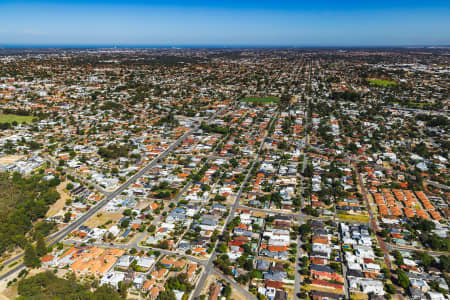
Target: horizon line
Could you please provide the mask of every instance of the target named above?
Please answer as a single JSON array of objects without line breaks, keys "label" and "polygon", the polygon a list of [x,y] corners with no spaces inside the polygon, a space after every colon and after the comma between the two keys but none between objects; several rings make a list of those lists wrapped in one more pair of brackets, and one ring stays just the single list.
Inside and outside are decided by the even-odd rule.
[{"label": "horizon line", "polygon": [[380,45],[320,45],[299,45],[277,44],[258,44],[254,45],[236,44],[162,44],[114,44],[109,44],[10,44],[0,45],[0,49],[24,49],[29,48],[52,49],[69,49],[67,48],[76,49],[135,49],[158,48],[170,49],[171,48],[182,48],[186,49],[193,48],[220,48],[224,49],[229,48],[428,48],[432,47],[439,48],[450,48],[450,44],[410,44],[396,45],[392,44]]}]

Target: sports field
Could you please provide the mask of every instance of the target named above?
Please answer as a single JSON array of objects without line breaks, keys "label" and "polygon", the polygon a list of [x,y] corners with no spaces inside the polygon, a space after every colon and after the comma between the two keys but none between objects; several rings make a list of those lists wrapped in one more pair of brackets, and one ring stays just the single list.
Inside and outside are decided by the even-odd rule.
[{"label": "sports field", "polygon": [[368,80],[371,85],[375,85],[384,87],[393,86],[397,85],[398,84],[394,81],[388,80],[374,79],[370,79]]},{"label": "sports field", "polygon": [[33,117],[34,116],[23,116],[11,114],[4,114],[0,113],[0,123],[11,123],[15,121],[18,123],[29,123],[32,121]]},{"label": "sports field", "polygon": [[247,97],[242,99],[241,101],[251,103],[277,103],[281,100],[279,98],[270,96],[268,97]]}]

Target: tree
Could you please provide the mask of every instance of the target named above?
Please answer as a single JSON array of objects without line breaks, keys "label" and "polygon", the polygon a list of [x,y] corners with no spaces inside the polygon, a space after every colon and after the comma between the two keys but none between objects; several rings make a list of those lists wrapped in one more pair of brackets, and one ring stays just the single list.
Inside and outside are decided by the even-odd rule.
[{"label": "tree", "polygon": [[401,251],[396,250],[395,249],[392,253],[395,259],[395,263],[399,266],[403,265],[404,263],[403,258],[400,252]]},{"label": "tree", "polygon": [[226,253],[227,251],[227,247],[225,243],[220,243],[218,248],[218,252],[221,253]]},{"label": "tree", "polygon": [[306,224],[302,224],[299,228],[299,233],[303,235],[311,232],[312,230],[310,225]]},{"label": "tree", "polygon": [[148,232],[152,233],[156,231],[156,226],[152,224],[152,226],[151,224],[148,228]]},{"label": "tree", "polygon": [[119,293],[122,298],[126,299],[128,291],[128,289],[130,286],[130,284],[129,283],[119,282],[118,287],[118,289]]},{"label": "tree", "polygon": [[228,298],[231,294],[232,290],[230,286],[228,285],[226,285],[223,289],[222,293],[224,297],[227,297],[228,300]]},{"label": "tree", "polygon": [[391,294],[395,294],[397,291],[394,285],[392,284],[386,284],[386,288],[387,292]]},{"label": "tree", "polygon": [[[56,199],[59,198],[59,194],[50,187],[48,181],[42,179],[42,175],[38,174],[24,178],[18,173],[12,173],[4,172],[0,174],[0,185],[6,193],[0,198],[0,206],[8,209],[0,209],[0,256],[8,248],[20,247],[24,249],[26,245],[26,235],[35,224],[36,232],[40,231],[45,234],[45,231],[52,229],[53,222],[35,222],[45,217],[49,204]],[[42,224],[41,230],[37,230],[38,224]]]},{"label": "tree", "polygon": [[411,220],[412,225],[414,229],[419,230],[426,232],[430,232],[431,230],[435,229],[435,225],[432,221],[416,217]]},{"label": "tree", "polygon": [[308,243],[307,243],[303,245],[303,247],[308,253],[312,252],[312,244]]},{"label": "tree", "polygon": [[36,253],[36,251],[34,247],[30,244],[29,244],[25,247],[24,260],[24,265],[30,268],[35,268],[40,266],[40,261]]},{"label": "tree", "polygon": [[70,221],[72,213],[70,212],[72,211],[67,211],[64,215],[63,223],[64,221],[64,223],[68,223]]},{"label": "tree", "polygon": [[348,145],[348,150],[352,152],[354,154],[356,154],[358,150],[358,149],[357,145],[353,142]]},{"label": "tree", "polygon": [[424,266],[427,269],[432,266],[435,261],[434,258],[427,253],[425,252],[416,251],[414,254],[414,255],[417,259],[421,261],[421,262]]},{"label": "tree", "polygon": [[68,279],[59,278],[52,272],[47,271],[35,275],[31,277],[24,278],[19,281],[18,287],[19,299],[78,299],[113,300],[118,300],[123,299],[112,285],[103,285],[99,287],[93,292],[86,288],[86,286],[82,285],[76,281],[76,277],[70,275]]},{"label": "tree", "polygon": [[339,263],[332,262],[331,261],[330,266],[335,272],[341,273],[342,272],[341,268],[341,264]]},{"label": "tree", "polygon": [[398,283],[399,285],[405,289],[406,289],[410,286],[410,282],[408,276],[399,268],[397,269],[397,273],[398,279],[397,277]]},{"label": "tree", "polygon": [[164,240],[159,243],[159,247],[162,249],[169,249],[169,242],[166,240]]},{"label": "tree", "polygon": [[170,290],[165,290],[160,292],[157,298],[157,300],[171,300],[176,299],[176,297],[174,291]]},{"label": "tree", "polygon": [[241,284],[247,284],[249,280],[249,277],[246,275],[242,274],[240,275],[236,278],[236,281]]},{"label": "tree", "polygon": [[313,173],[314,169],[313,171],[313,167],[312,164],[308,163],[303,173],[304,176],[307,177],[312,177]]},{"label": "tree", "polygon": [[285,107],[287,107],[289,105],[290,101],[290,99],[293,97],[288,94],[282,94],[280,98],[280,105],[281,105]]},{"label": "tree", "polygon": [[385,279],[389,279],[391,278],[391,274],[389,269],[385,268],[382,268],[381,272],[383,273]]},{"label": "tree", "polygon": [[45,255],[46,255],[47,251],[47,247],[43,236],[42,234],[38,232],[36,235],[36,242],[37,240],[36,248],[36,252],[37,256],[41,257]]},{"label": "tree", "polygon": [[101,285],[93,294],[93,295],[92,299],[105,300],[118,300],[123,299],[113,286],[109,285]]},{"label": "tree", "polygon": [[444,255],[439,256],[440,264],[441,269],[447,271],[445,272],[450,272],[450,256]]},{"label": "tree", "polygon": [[202,184],[201,187],[202,190],[205,191],[210,191],[211,190],[211,186],[210,186],[207,184]]},{"label": "tree", "polygon": [[120,224],[121,229],[122,228],[126,228],[128,227],[130,222],[129,219],[127,219],[123,220]]}]

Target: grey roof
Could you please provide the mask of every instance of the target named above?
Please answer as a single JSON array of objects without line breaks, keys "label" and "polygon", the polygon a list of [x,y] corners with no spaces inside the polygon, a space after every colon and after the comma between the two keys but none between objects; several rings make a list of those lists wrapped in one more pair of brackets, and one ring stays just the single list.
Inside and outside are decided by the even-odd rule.
[{"label": "grey roof", "polygon": [[283,281],[283,275],[278,272],[276,273],[264,273],[264,279],[266,280],[279,281]]},{"label": "grey roof", "polygon": [[168,219],[169,217],[175,220],[184,220],[186,217],[186,215],[181,213],[178,213],[172,212],[168,214]]},{"label": "grey roof", "polygon": [[217,220],[209,219],[202,219],[201,224],[203,225],[216,226],[218,224]]},{"label": "grey roof", "polygon": [[310,267],[310,269],[315,271],[322,272],[334,273],[334,270],[331,268],[327,266],[319,265],[315,264],[311,264]]},{"label": "grey roof", "polygon": [[256,262],[256,269],[261,270],[268,270],[270,266],[270,262],[263,259],[257,259]]},{"label": "grey roof", "polygon": [[213,204],[212,207],[212,209],[226,210],[226,206],[219,204],[215,203],[217,204]]}]

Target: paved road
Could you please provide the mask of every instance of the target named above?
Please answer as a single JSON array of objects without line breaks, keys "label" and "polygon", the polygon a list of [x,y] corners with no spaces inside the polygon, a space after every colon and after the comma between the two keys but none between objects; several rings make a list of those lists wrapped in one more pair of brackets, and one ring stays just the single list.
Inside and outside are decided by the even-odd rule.
[{"label": "paved road", "polygon": [[[263,148],[266,139],[268,135],[267,131],[260,145],[260,146],[255,158],[252,163],[248,171],[244,180],[241,185],[237,195],[231,211],[226,220],[224,224],[224,231],[234,217],[236,211],[239,206],[240,201],[240,197],[241,197],[246,184],[250,178],[252,170],[255,164],[259,160],[259,156]],[[193,293],[193,298],[196,299],[200,297],[203,286],[206,281],[207,277],[209,276],[211,271],[214,270],[213,262],[217,256],[216,248],[214,248],[213,252],[212,252],[207,264],[199,281]],[[271,121],[274,122],[278,117],[279,113],[277,111],[276,117]],[[271,123],[266,127],[270,128]]]},{"label": "paved road", "polygon": [[[213,269],[212,272],[216,275],[220,277],[224,280],[226,281],[233,286],[234,290],[235,289],[248,299],[255,300],[257,300],[257,298],[252,294],[248,292],[249,291],[240,286],[237,282],[233,280],[228,276],[227,276],[218,270],[217,269]],[[199,285],[203,285],[201,281],[199,281]]]},{"label": "paved road", "polygon": [[[179,200],[186,191],[190,185],[191,185],[192,181],[188,181],[182,189],[173,200],[171,200],[169,204],[165,204],[165,208],[161,211],[159,215],[155,215],[153,221],[152,219],[151,225],[155,225],[155,227],[160,220],[161,219],[164,212],[168,212],[172,203],[174,204],[178,203]],[[132,243],[130,245],[135,246],[133,247],[139,246],[139,244],[148,234],[149,233],[145,231],[140,233],[139,233],[138,237],[134,239]]]},{"label": "paved road", "polygon": [[386,244],[386,248],[391,251],[393,250],[408,251],[413,251],[426,252],[431,255],[435,256],[439,256],[444,255],[448,256],[450,254],[447,252],[437,251],[425,248],[418,248],[411,246],[401,246],[388,243],[384,243]]},{"label": "paved road", "polygon": [[[302,252],[302,247],[303,243],[301,239],[301,235],[299,233],[297,241],[297,250],[295,262],[295,272],[294,295],[294,300],[300,299],[299,295],[300,293],[301,283],[300,264],[301,266],[300,255]],[[304,179],[303,174],[305,170],[307,163],[307,152],[303,151],[304,158],[301,172],[300,176],[301,180],[300,185],[301,185],[300,196],[301,209],[305,207],[305,202],[303,197],[304,189]],[[305,108],[305,115],[304,113],[305,124],[304,128],[307,129],[308,125],[308,112],[307,110],[309,105],[309,100],[307,100]],[[297,216],[299,220],[299,226],[305,223],[305,219],[303,215],[301,210],[300,210]],[[307,145],[308,141],[308,134],[306,131],[303,145],[303,149],[305,149]]]},{"label": "paved road", "polygon": [[[300,299],[299,294],[300,294],[301,282],[301,276],[300,272],[301,260],[300,254],[302,253],[302,247],[303,243],[301,239],[301,235],[299,233],[297,241],[297,250],[295,262],[295,273],[294,294],[294,299]],[[299,226],[305,223],[300,221]]]},{"label": "paved road", "polygon": [[404,111],[411,112],[419,114],[424,114],[439,115],[448,116],[448,112],[444,111],[432,111],[419,109],[409,108],[404,108],[394,107],[389,105],[387,106],[383,106],[383,108],[385,108],[400,111]]},{"label": "paved road", "polygon": [[[342,268],[342,270],[344,281],[344,290],[346,298],[346,299],[350,299],[349,284],[348,285],[347,270],[347,265],[348,264],[344,263],[344,253],[342,249],[342,244],[339,248],[339,252],[340,260]],[[341,242],[343,237],[341,234]]]},{"label": "paved road", "polygon": [[[353,163],[353,166],[358,177],[359,182],[361,190],[361,194],[362,194],[366,204],[368,212],[369,212],[370,222],[371,226],[375,233],[379,232],[378,231],[378,226],[376,220],[373,215],[372,210],[369,204],[366,191],[364,186],[364,182],[356,164],[357,163]],[[384,260],[386,265],[388,269],[393,270],[388,250],[384,241],[377,233],[376,236],[379,245],[384,255]],[[399,293],[398,292],[397,296],[399,299],[403,299],[401,294]]]},{"label": "paved road", "polygon": [[[369,214],[370,222],[370,224],[374,232],[377,233],[379,230],[376,220],[373,214],[372,209],[368,200],[366,191],[364,186],[364,182],[360,173],[359,174],[358,166],[354,162],[353,167],[357,175],[361,190],[361,193],[366,204],[367,209]],[[392,265],[389,258],[389,254],[387,250],[384,242],[382,238],[377,234],[376,235],[377,239],[380,247],[384,254],[384,259],[386,266],[390,269],[392,269]]]},{"label": "paved road", "polygon": [[[173,200],[171,200],[169,204],[164,207],[163,211],[161,211],[159,215],[154,217],[154,219],[151,223],[151,225],[157,225],[158,221],[160,221],[164,212],[168,212],[170,209],[170,205],[173,204],[177,205],[180,199],[185,193],[190,186],[192,185],[193,181],[189,180],[184,186],[182,189]],[[227,140],[229,137],[229,135],[224,135],[220,141],[212,151],[212,153],[207,159],[203,165],[203,166],[207,164],[212,160],[217,158],[216,153],[215,153],[218,145],[222,142]],[[137,238],[135,238],[131,245],[135,246],[139,246],[139,243],[149,234],[146,232],[141,232]],[[181,238],[178,240],[180,241],[183,239]]]},{"label": "paved road", "polygon": [[[48,238],[48,245],[50,246],[54,245],[62,240],[70,233],[86,222],[91,217],[97,213],[101,209],[110,201],[120,194],[138,179],[146,173],[162,159],[170,153],[177,147],[190,135],[196,132],[200,127],[200,123],[180,137],[164,151],[154,158],[151,162],[141,169],[113,192],[99,202],[82,216],[67,226],[51,236],[50,241]],[[0,276],[0,281],[5,280],[11,275],[25,267],[21,263],[6,273]],[[23,253],[9,260],[10,262],[15,261],[23,257]],[[226,108],[222,108],[213,115],[209,120],[213,119]]]},{"label": "paved road", "polygon": [[[196,299],[201,295],[201,291],[205,282],[210,274],[211,271],[215,270],[213,264],[217,256],[216,247],[210,257],[208,261],[206,266],[193,294],[193,298]],[[239,201],[242,194],[243,189],[245,185],[248,180],[249,176],[254,165],[255,159],[252,164],[239,190],[232,208],[231,212],[225,222],[224,229],[226,231],[227,226],[231,221],[234,217],[236,211],[239,205]]]},{"label": "paved road", "polygon": [[5,267],[17,260],[23,256],[19,254],[19,255],[13,257],[7,260],[6,260],[0,264],[3,265]]},{"label": "paved road", "polygon": [[[143,176],[150,169],[182,142],[188,135],[193,133],[198,127],[190,131],[185,134],[181,137],[167,149],[150,162],[148,165],[140,170],[127,181],[117,189],[102,200],[83,215],[79,218],[58,232],[53,235],[50,239],[49,246],[54,245],[59,242],[67,236],[70,233],[86,222],[90,218],[93,216],[101,209],[110,201],[114,198],[119,195],[139,178]],[[25,265],[19,265],[4,275],[0,276],[0,280],[4,280],[9,277],[13,273],[22,269]],[[14,261],[19,259],[23,257],[23,253],[9,260]]]},{"label": "paved road", "polygon": [[268,214],[277,215],[285,215],[298,218],[301,223],[303,219],[304,220],[308,220],[327,221],[331,220],[336,221],[352,224],[368,224],[368,222],[364,222],[353,220],[343,220],[335,219],[335,218],[331,216],[327,217],[326,216],[318,217],[307,215],[301,212],[294,213],[294,212],[279,211],[277,210],[264,209],[249,207],[250,206],[239,205],[238,208],[246,209],[259,212],[263,212]]},{"label": "paved road", "polygon": [[284,210],[277,210],[269,209],[257,208],[244,205],[240,205],[242,204],[238,205],[238,208],[251,210],[257,212],[261,212],[269,214],[275,214],[291,216],[295,216],[295,217],[299,215],[299,212],[291,212]]}]

